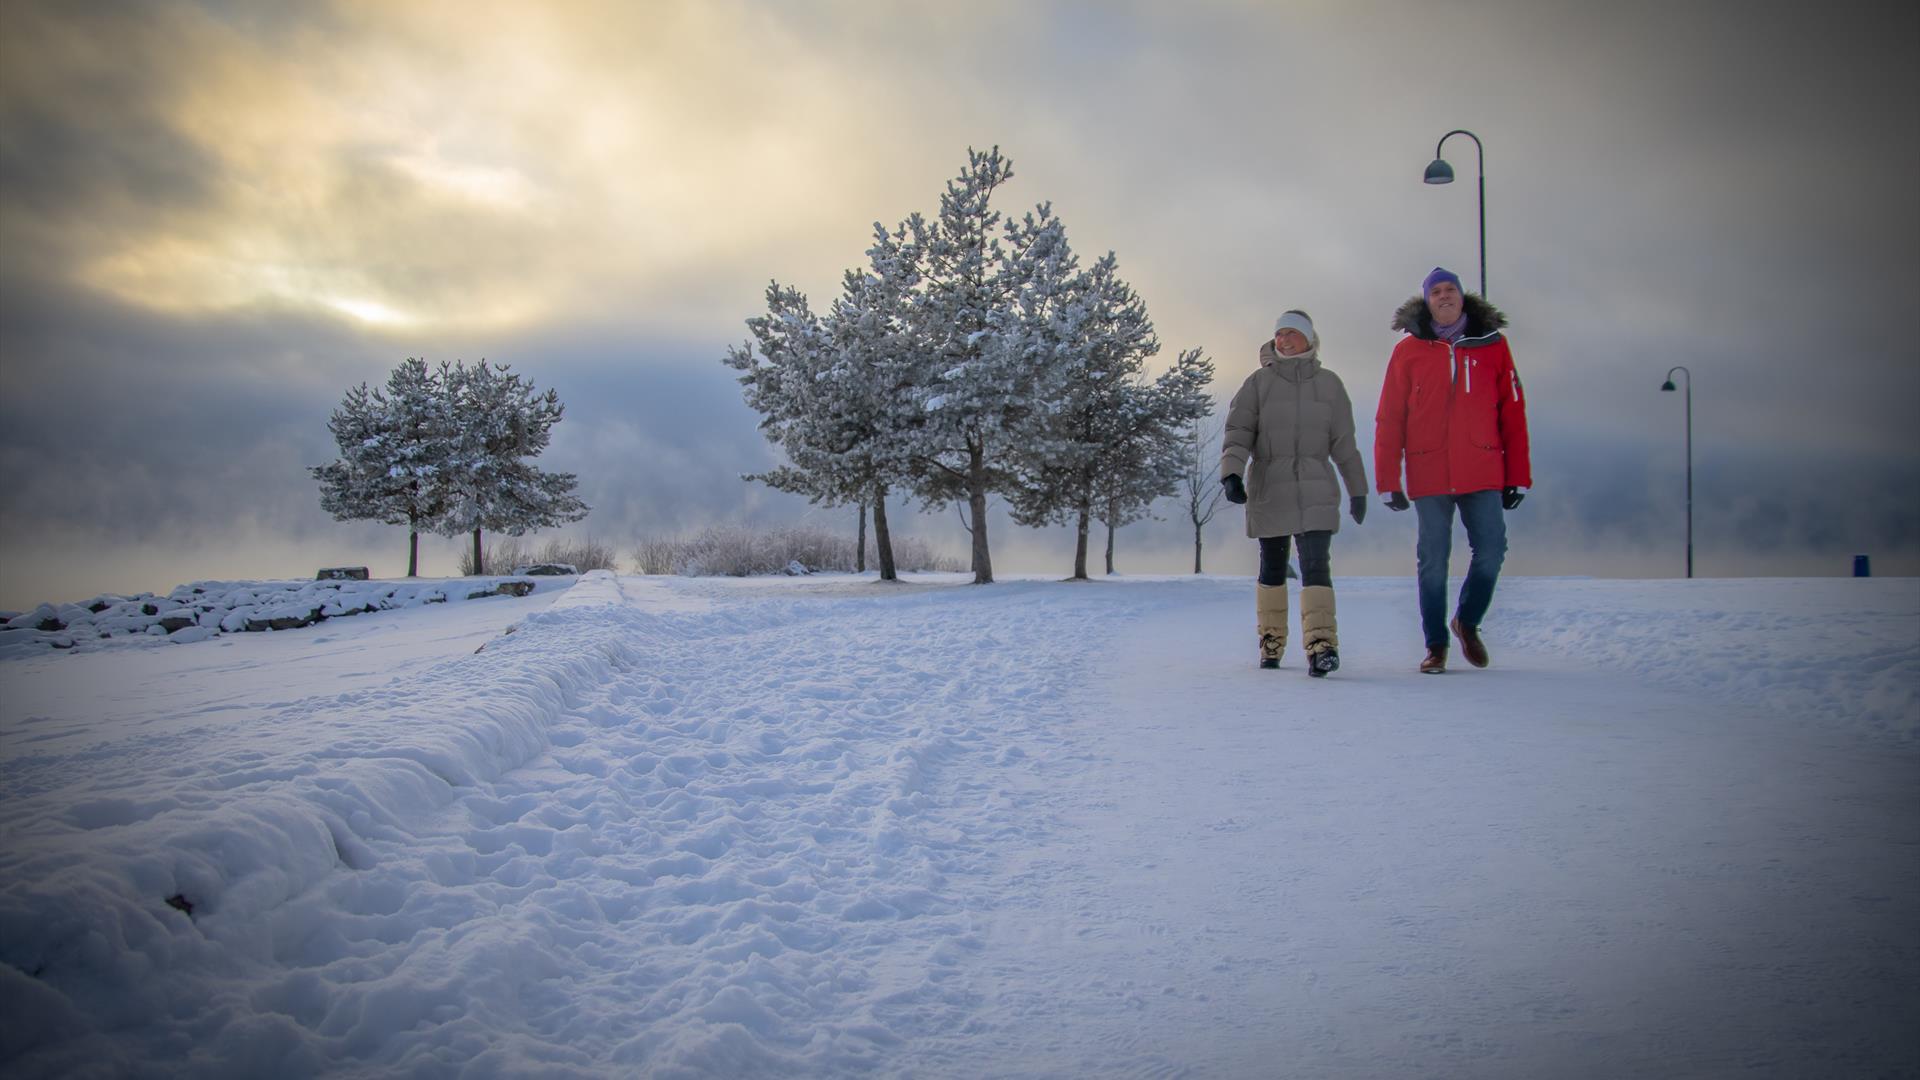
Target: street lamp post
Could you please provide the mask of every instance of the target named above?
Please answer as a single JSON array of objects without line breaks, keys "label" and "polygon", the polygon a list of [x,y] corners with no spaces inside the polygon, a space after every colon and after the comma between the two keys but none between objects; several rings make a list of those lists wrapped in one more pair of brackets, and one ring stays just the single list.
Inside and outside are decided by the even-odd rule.
[{"label": "street lamp post", "polygon": [[1440,156],[1445,140],[1455,134],[1465,134],[1476,143],[1479,192],[1479,225],[1481,294],[1483,298],[1487,296],[1485,218],[1484,150],[1478,135],[1464,129],[1456,129],[1442,136],[1436,146],[1435,158],[1425,171],[1424,183],[1436,185],[1452,183],[1454,177],[1453,168]]},{"label": "street lamp post", "polygon": [[1674,372],[1681,372],[1686,376],[1684,397],[1686,465],[1686,577],[1690,579],[1693,575],[1692,494],[1691,457],[1691,373],[1685,366],[1675,366],[1667,373],[1667,377],[1660,389],[1665,393],[1677,390],[1673,378]]}]

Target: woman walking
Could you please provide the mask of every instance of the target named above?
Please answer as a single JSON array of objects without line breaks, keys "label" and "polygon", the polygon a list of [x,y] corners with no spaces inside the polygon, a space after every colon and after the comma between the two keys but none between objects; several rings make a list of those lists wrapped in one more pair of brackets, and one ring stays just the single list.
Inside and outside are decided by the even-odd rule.
[{"label": "woman walking", "polygon": [[1226,422],[1221,465],[1222,481],[1229,501],[1247,504],[1247,534],[1260,542],[1261,555],[1256,604],[1261,668],[1277,668],[1288,637],[1287,563],[1291,538],[1297,537],[1300,567],[1302,639],[1309,675],[1321,678],[1339,667],[1336,619],[1330,567],[1330,542],[1339,525],[1340,482],[1335,479],[1336,464],[1349,496],[1349,512],[1357,525],[1365,519],[1367,480],[1363,461],[1356,445],[1350,400],[1341,380],[1318,360],[1319,340],[1307,313],[1290,309],[1277,320],[1273,340],[1259,347],[1259,365],[1232,399]]}]

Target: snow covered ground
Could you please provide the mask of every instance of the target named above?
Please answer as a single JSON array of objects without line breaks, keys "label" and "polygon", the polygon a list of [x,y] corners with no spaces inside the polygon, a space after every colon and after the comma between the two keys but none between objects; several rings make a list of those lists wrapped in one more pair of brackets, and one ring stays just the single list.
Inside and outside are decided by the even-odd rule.
[{"label": "snow covered ground", "polygon": [[963,577],[718,580],[619,578],[596,572],[570,589],[389,612],[293,631],[0,659],[0,1071],[10,1075],[1363,1077],[1874,1076],[1920,1073],[1920,580],[1657,582],[1507,579],[1486,630],[1495,666],[1423,677],[1410,581],[1339,581],[1344,668],[1328,680],[1254,667],[1251,582],[1217,577],[962,585]]}]

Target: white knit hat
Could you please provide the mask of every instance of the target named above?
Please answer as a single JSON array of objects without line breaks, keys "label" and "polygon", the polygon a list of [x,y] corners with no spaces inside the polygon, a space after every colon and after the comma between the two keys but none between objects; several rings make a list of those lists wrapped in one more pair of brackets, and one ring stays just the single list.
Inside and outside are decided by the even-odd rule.
[{"label": "white knit hat", "polygon": [[1281,330],[1291,328],[1301,333],[1312,345],[1318,345],[1318,340],[1311,319],[1305,312],[1295,309],[1286,312],[1277,319],[1274,330],[1276,336]]}]

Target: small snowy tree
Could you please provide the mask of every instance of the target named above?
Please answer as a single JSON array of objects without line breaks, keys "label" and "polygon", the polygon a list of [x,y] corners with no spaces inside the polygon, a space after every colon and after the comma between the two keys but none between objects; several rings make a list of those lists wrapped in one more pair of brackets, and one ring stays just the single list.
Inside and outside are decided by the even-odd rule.
[{"label": "small snowy tree", "polygon": [[483,360],[471,366],[456,364],[444,376],[449,410],[457,436],[443,475],[448,498],[435,527],[446,536],[472,533],[474,572],[484,573],[482,534],[487,528],[517,537],[535,529],[553,527],[584,518],[590,509],[573,494],[578,481],[573,474],[544,472],[527,460],[540,454],[551,442],[551,430],[565,412],[554,389],[541,392],[507,365],[493,365]]},{"label": "small snowy tree", "polygon": [[392,371],[384,388],[370,390],[366,383],[349,390],[328,422],[341,454],[337,460],[308,470],[321,484],[321,505],[338,520],[371,520],[408,526],[409,532],[408,577],[418,574],[418,539],[420,531],[432,528],[447,504],[446,471],[457,441],[446,395],[445,364],[437,371],[418,358],[408,358]]},{"label": "small snowy tree", "polygon": [[1224,494],[1218,480],[1219,437],[1202,417],[1192,425],[1187,437],[1187,454],[1184,473],[1177,494],[1183,499],[1189,520],[1194,528],[1194,574],[1202,573],[1203,528],[1215,517]]},{"label": "small snowy tree", "polygon": [[1215,368],[1197,347],[1182,352],[1173,366],[1150,383],[1132,385],[1130,399],[1118,414],[1122,418],[1111,446],[1109,465],[1099,477],[1097,504],[1101,521],[1107,526],[1106,573],[1114,574],[1114,537],[1118,527],[1150,516],[1153,502],[1176,493],[1185,468],[1187,430],[1212,410],[1206,390]]}]

